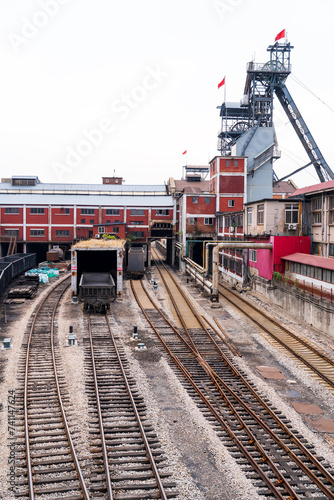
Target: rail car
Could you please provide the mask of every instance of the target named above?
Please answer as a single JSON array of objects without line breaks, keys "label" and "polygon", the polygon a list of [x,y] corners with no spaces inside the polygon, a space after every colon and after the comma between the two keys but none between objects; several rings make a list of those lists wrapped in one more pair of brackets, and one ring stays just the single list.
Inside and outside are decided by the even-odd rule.
[{"label": "rail car", "polygon": [[132,279],[139,279],[143,277],[145,272],[145,265],[146,255],[145,248],[142,246],[138,247],[130,247],[128,251],[128,259],[127,272],[127,276]]},{"label": "rail car", "polygon": [[113,277],[110,273],[94,272],[84,272],[81,277],[79,285],[79,301],[83,303],[85,311],[91,309],[95,312],[102,312],[110,308],[110,304],[116,300],[116,286]]}]

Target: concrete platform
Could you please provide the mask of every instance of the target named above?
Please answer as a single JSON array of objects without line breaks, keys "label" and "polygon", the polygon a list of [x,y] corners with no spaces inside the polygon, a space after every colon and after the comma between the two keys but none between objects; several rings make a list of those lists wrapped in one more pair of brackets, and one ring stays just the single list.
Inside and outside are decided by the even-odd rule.
[{"label": "concrete platform", "polygon": [[257,369],[262,376],[267,379],[285,379],[287,378],[283,375],[281,371],[274,367],[266,366],[256,366]]},{"label": "concrete platform", "polygon": [[307,403],[290,401],[292,402],[291,403],[294,408],[298,413],[303,414],[315,415],[319,415],[323,414],[323,412],[319,406],[317,405]]},{"label": "concrete platform", "polygon": [[309,417],[305,419],[309,426],[313,428],[315,430],[319,432],[332,433],[334,433],[334,421],[329,419],[313,419]]}]

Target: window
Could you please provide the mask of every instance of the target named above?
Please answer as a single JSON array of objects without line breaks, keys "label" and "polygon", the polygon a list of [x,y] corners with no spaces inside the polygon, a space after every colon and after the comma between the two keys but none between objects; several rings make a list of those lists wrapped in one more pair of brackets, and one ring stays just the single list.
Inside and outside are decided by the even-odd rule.
[{"label": "window", "polygon": [[135,216],[140,215],[145,215],[145,213],[144,209],[131,209],[131,213],[132,217],[134,214]]},{"label": "window", "polygon": [[330,283],[331,281],[331,271],[329,270],[324,269],[323,272],[323,280]]},{"label": "window", "polygon": [[12,236],[19,237],[19,229],[5,229],[5,235],[8,236]]},{"label": "window", "polygon": [[156,209],[156,215],[164,216],[168,216],[169,214],[169,210],[167,209]]},{"label": "window", "polygon": [[204,203],[206,204],[210,204],[210,202],[211,198],[209,197],[204,197]]},{"label": "window", "polygon": [[98,233],[100,234],[104,234],[105,232],[105,227],[103,226],[99,227],[98,228]]},{"label": "window", "polygon": [[320,211],[318,212],[313,212],[312,215],[312,224],[321,224],[322,220],[322,212]]},{"label": "window", "polygon": [[238,214],[236,217],[236,223],[237,227],[243,227],[243,214]]},{"label": "window", "polygon": [[6,207],[5,210],[5,214],[19,214],[19,207]]},{"label": "window", "polygon": [[[142,221],[131,221],[130,224],[133,225],[142,225],[145,223]],[[118,222],[120,221],[116,221],[114,222]]]},{"label": "window", "polygon": [[234,160],[234,167],[237,167],[238,165],[238,160]]},{"label": "window", "polygon": [[210,218],[204,218],[204,224],[207,225],[212,225],[213,223],[213,218],[209,217]]},{"label": "window", "polygon": [[81,214],[84,215],[94,215],[95,213],[95,209],[82,208],[81,210]]},{"label": "window", "polygon": [[44,214],[44,208],[34,207],[30,209],[30,214]]},{"label": "window", "polygon": [[37,183],[37,178],[30,179],[26,178],[18,179],[13,179],[12,177],[12,185],[15,186],[35,186]]},{"label": "window", "polygon": [[329,213],[329,224],[334,224],[334,210],[330,210]]},{"label": "window", "polygon": [[70,213],[70,209],[68,208],[64,208],[64,215],[69,215]]},{"label": "window", "polygon": [[42,237],[40,236],[44,237],[44,229],[31,229],[30,232],[30,236],[33,237]]},{"label": "window", "polygon": [[[111,223],[111,220],[107,220],[107,223]],[[117,222],[118,222],[118,221],[117,220]]]},{"label": "window", "polygon": [[315,278],[319,280],[322,280],[322,269],[320,268],[315,268]]},{"label": "window", "polygon": [[329,244],[329,256],[334,256],[334,244]]},{"label": "window", "polygon": [[120,210],[118,209],[106,209],[106,215],[120,215]]},{"label": "window", "polygon": [[228,200],[228,207],[234,207],[235,205],[235,200]]},{"label": "window", "polygon": [[194,217],[190,217],[189,220],[189,225],[195,225],[198,221],[198,219]]},{"label": "window", "polygon": [[253,262],[257,262],[257,250],[251,249],[249,249],[249,261]]},{"label": "window", "polygon": [[114,233],[118,234],[119,232],[119,227],[118,226],[114,226],[113,229],[113,233]]},{"label": "window", "polygon": [[131,231],[130,234],[137,238],[144,238],[145,236],[145,235],[144,231]]},{"label": "window", "polygon": [[193,196],[192,199],[192,203],[197,204],[198,202],[198,196]]},{"label": "window", "polygon": [[287,224],[294,223],[298,223],[299,211],[298,205],[294,204],[286,204],[285,207],[285,223]]},{"label": "window", "polygon": [[257,205],[257,224],[259,225],[263,225],[264,223],[264,204],[260,204],[262,205]]},{"label": "window", "polygon": [[319,210],[323,209],[322,208],[322,198],[314,198],[312,201],[312,211]]},{"label": "window", "polygon": [[56,230],[56,237],[69,237],[69,230]]},{"label": "window", "polygon": [[330,209],[334,209],[334,196],[330,196],[329,199],[329,207]]},{"label": "window", "polygon": [[81,224],[85,224],[85,219],[81,219]]},{"label": "window", "polygon": [[229,160],[226,160],[226,167],[229,167]]},{"label": "window", "polygon": [[250,225],[252,224],[252,207],[247,207],[247,224]]},{"label": "window", "polygon": [[95,220],[94,222],[94,219],[90,219],[90,224],[94,224]]}]

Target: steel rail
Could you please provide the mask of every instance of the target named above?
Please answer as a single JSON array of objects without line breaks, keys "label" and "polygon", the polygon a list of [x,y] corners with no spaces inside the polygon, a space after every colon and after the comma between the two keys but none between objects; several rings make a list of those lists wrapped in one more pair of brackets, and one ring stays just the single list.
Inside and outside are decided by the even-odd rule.
[{"label": "steel rail", "polygon": [[[334,381],[327,377],[327,376],[301,355],[295,352],[293,348],[288,345],[259,321],[258,321],[240,305],[235,301],[231,300],[226,294],[220,292],[223,297],[246,316],[289,352],[312,371],[318,375],[320,379],[321,379],[333,389],[334,389]],[[289,331],[259,311],[258,308],[252,306],[248,301],[244,301],[237,296],[234,298],[246,304],[269,321],[279,328],[288,335],[293,336]],[[310,346],[304,341],[300,341],[303,346],[308,348],[315,354],[333,366],[334,362],[328,358],[311,346]],[[234,296],[234,294],[229,290],[226,291]],[[299,341],[296,335],[293,340]]]},{"label": "steel rail", "polygon": [[[248,426],[230,401],[217,382],[216,375],[214,371],[196,348],[195,352],[192,350],[196,357],[197,361],[210,378],[212,382],[230,410],[234,415],[240,426],[240,427],[244,429],[255,449],[259,452],[262,457],[262,460],[268,464],[278,480],[280,485],[283,485],[287,492],[294,498],[296,494],[289,484],[282,475],[256,438],[250,430]],[[163,265],[165,271],[171,277],[172,281],[194,315],[213,344],[226,364],[226,357],[205,326],[202,319],[197,312],[195,308],[190,301],[185,295],[181,288],[174,278],[165,266]],[[183,317],[176,303],[174,299],[174,307],[179,317]],[[172,297],[172,290],[170,290],[165,280],[164,281],[167,291],[170,297]],[[239,374],[234,370],[234,375],[240,378]],[[162,274],[158,266],[159,275],[163,278]],[[276,440],[277,444],[281,441]],[[189,338],[190,334],[187,331]]]},{"label": "steel rail", "polygon": [[[295,462],[329,498],[334,498],[333,494],[317,477],[294,453],[281,439],[277,437],[265,423],[247,406],[228,386],[214,371],[203,358],[200,363],[212,380],[218,390],[221,391],[219,384],[217,385],[218,380],[225,388],[243,407],[274,440]],[[334,478],[295,436],[291,433],[287,427],[251,387],[248,383],[240,374],[236,368],[229,360],[217,345],[209,332],[205,329],[206,332],[209,336],[214,344],[218,349],[223,358],[224,363],[228,365],[232,372],[245,383],[246,387],[250,390],[257,400],[268,412],[289,438],[304,454],[311,462],[326,478],[333,486]],[[183,296],[184,294],[176,280],[172,278],[173,282]],[[198,350],[192,353],[198,357]],[[189,307],[193,309],[192,303],[189,303]],[[165,266],[164,267],[167,273],[170,273]],[[161,310],[158,309],[161,315],[164,316]],[[181,335],[178,336],[185,342]],[[221,397],[225,398],[224,392]],[[172,294],[167,290],[170,296]],[[151,299],[152,304],[155,305]],[[187,344],[190,349],[192,348]],[[144,289],[147,295],[147,291]]]},{"label": "steel rail", "polygon": [[[272,494],[277,498],[281,500],[286,500],[286,499],[264,472],[257,462],[251,455],[236,434],[232,430],[219,414],[198,386],[189,372],[177,356],[173,354],[173,353],[159,333],[141,305],[140,301],[131,281],[131,285],[132,291],[146,319],[166,350],[169,355],[175,364],[183,374],[186,379],[191,385],[200,398],[236,445],[239,450],[245,457],[254,470],[262,479]],[[284,486],[288,485],[288,490],[291,491],[290,499],[298,499],[298,497],[278,471],[279,477],[276,485],[281,486],[284,482]],[[264,454],[262,462],[270,463],[271,462],[267,454]],[[275,465],[273,471],[275,474]],[[280,480],[281,476],[283,481]]]},{"label": "steel rail", "polygon": [[[225,364],[227,364],[234,375],[241,379],[246,386],[256,398],[261,405],[266,409],[289,438],[304,454],[311,462],[326,478],[334,486],[334,478],[320,463],[313,454],[311,454],[298,438],[291,433],[288,428],[277,416],[254,390],[237,370],[237,369],[224,354],[211,336],[211,335],[205,328],[205,331],[219,351]],[[287,454],[289,449],[289,455],[298,465],[319,487],[329,498],[334,498],[333,493],[318,479],[316,475],[312,473],[294,453],[278,438],[275,435],[265,423],[254,414],[254,412],[238,398],[240,404],[248,411],[251,416],[256,417],[257,422],[269,433],[279,446],[287,452]],[[225,385],[227,390],[231,391],[230,389],[218,375],[212,370],[212,372],[217,379],[221,381],[221,383]],[[172,279],[175,285],[179,290],[182,295],[183,293],[181,288],[173,276]],[[189,301],[189,307],[193,309],[192,305]],[[168,269],[164,266],[167,273],[169,273]]]},{"label": "steel rail", "polygon": [[89,500],[90,496],[87,488],[85,482],[83,475],[75,449],[71,434],[67,420],[65,411],[61,395],[56,364],[54,345],[53,341],[54,339],[54,323],[56,312],[59,302],[61,298],[65,293],[70,285],[61,293],[61,294],[57,303],[54,308],[52,313],[51,324],[51,345],[53,365],[55,376],[56,386],[59,403],[67,437],[70,445],[71,452],[75,465],[85,500]]},{"label": "steel rail", "polygon": [[88,325],[90,344],[92,365],[94,382],[95,391],[100,431],[101,440],[102,444],[102,452],[105,471],[106,481],[108,500],[112,500],[113,498],[111,481],[110,476],[110,472],[108,459],[108,455],[105,437],[101,406],[99,392],[94,352],[90,314],[88,314]]},{"label": "steel rail", "polygon": [[111,337],[123,378],[130,401],[137,421],[144,444],[146,451],[148,457],[153,471],[158,488],[161,494],[161,498],[165,500],[168,498],[163,485],[156,463],[151,449],[140,417],[130,386],[123,364],[116,342],[114,335],[112,331],[107,313],[105,313],[105,316],[109,332]]},{"label": "steel rail", "polygon": [[[28,337],[25,368],[24,393],[24,408],[26,453],[27,475],[29,496],[30,500],[34,500],[35,496],[31,460],[29,440],[28,409],[28,387],[29,371],[30,351],[32,339],[37,319],[41,311],[47,300],[56,289],[63,284],[67,280],[71,277],[66,277],[57,283],[57,285],[52,288],[40,303],[36,312],[35,313]],[[67,421],[65,412],[62,401],[55,361],[53,341],[54,326],[53,324],[57,308],[62,297],[68,288],[68,285],[60,294],[54,307],[52,312],[51,325],[51,333],[50,338],[53,363],[55,379],[60,407],[67,436],[69,440],[71,453],[75,464],[82,490],[84,494],[84,498],[88,500],[89,496],[86,488],[85,483],[77,456],[74,447]]]},{"label": "steel rail", "polygon": [[232,290],[227,289],[225,286],[220,283],[220,286],[226,290],[236,298],[243,302],[253,309],[267,320],[275,325],[290,336],[299,343],[300,343],[306,347],[328,363],[334,367],[334,359],[329,358],[325,353],[323,353],[318,349],[296,334],[280,323],[275,319],[255,305],[250,302],[244,298],[241,297]]}]

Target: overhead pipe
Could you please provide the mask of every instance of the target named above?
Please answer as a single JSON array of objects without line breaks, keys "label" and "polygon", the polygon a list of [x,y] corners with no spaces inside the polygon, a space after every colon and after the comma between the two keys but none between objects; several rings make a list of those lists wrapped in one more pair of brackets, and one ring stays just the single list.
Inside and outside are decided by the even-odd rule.
[{"label": "overhead pipe", "polygon": [[233,249],[263,249],[272,250],[272,243],[266,243],[244,242],[237,243],[233,242],[224,242],[220,243],[213,248],[212,283],[212,291],[211,302],[219,302],[218,287],[218,281],[219,259],[219,250],[224,248]]}]

